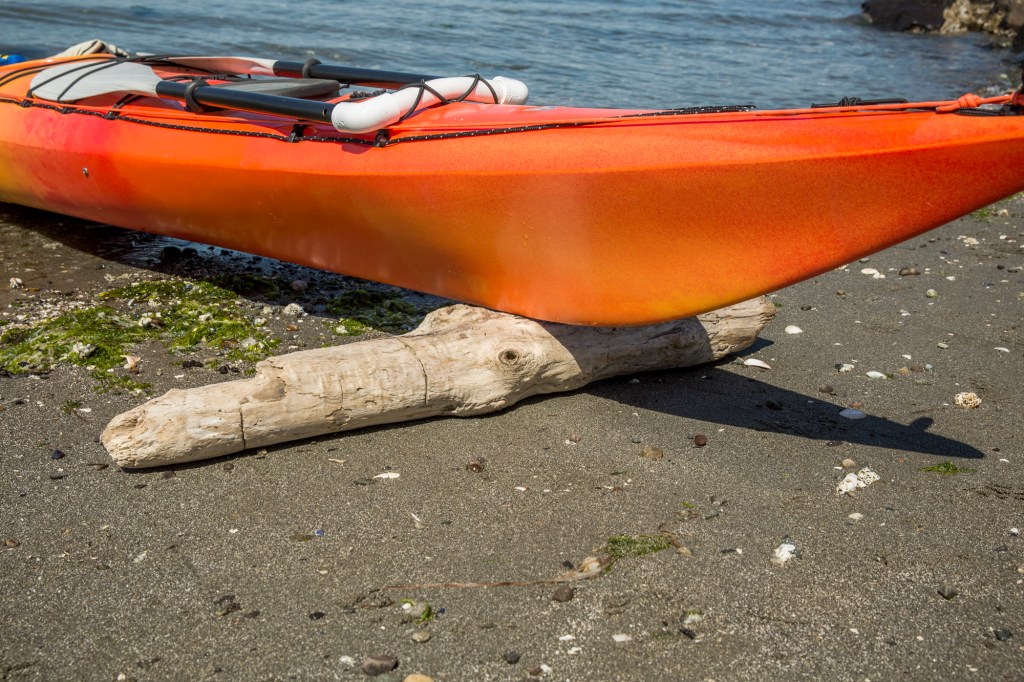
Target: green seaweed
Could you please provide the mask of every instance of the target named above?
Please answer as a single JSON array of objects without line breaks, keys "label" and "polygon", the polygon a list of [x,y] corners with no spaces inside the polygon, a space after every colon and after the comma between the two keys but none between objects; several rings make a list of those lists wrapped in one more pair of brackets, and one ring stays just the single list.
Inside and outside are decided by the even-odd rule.
[{"label": "green seaweed", "polygon": [[950,475],[954,475],[962,473],[973,473],[974,469],[965,467],[958,467],[949,460],[946,460],[945,462],[921,468],[921,471],[925,472],[938,473],[944,476]]},{"label": "green seaweed", "polygon": [[604,548],[603,552],[614,559],[629,558],[636,558],[663,551],[671,546],[671,541],[667,537],[657,534],[623,535],[609,537]]},{"label": "green seaweed", "polygon": [[[120,372],[129,348],[146,341],[157,341],[173,352],[187,352],[202,348],[219,350],[230,361],[254,362],[264,357],[280,343],[252,324],[234,303],[235,293],[208,282],[196,283],[178,280],[152,280],[103,292],[99,296],[105,303],[71,311],[54,318],[8,328],[0,333],[0,368],[14,374],[47,372],[60,363],[88,367],[102,391],[118,388],[133,390],[148,388],[150,384],[137,381],[131,375]],[[149,303],[140,312],[138,302]]]},{"label": "green seaweed", "polygon": [[247,273],[218,274],[210,278],[208,283],[219,288],[230,291],[245,297],[259,297],[269,300],[278,300],[288,284],[281,278]]},{"label": "green seaweed", "polygon": [[370,328],[391,333],[398,333],[408,331],[420,320],[424,312],[415,305],[405,300],[403,292],[359,288],[347,291],[329,300],[325,305],[327,312],[340,318],[340,326],[346,330],[346,335],[365,333]]}]

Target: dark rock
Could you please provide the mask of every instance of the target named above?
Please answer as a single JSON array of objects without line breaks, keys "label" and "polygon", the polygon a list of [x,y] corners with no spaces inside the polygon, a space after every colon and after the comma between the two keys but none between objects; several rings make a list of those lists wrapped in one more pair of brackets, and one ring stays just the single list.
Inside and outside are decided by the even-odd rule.
[{"label": "dark rock", "polygon": [[517,664],[521,660],[521,655],[518,651],[512,650],[504,652],[503,657],[508,664],[513,665]]},{"label": "dark rock", "polygon": [[708,439],[706,435],[702,434],[696,434],[694,437],[694,445],[697,447],[703,447],[707,445]]},{"label": "dark rock", "polygon": [[954,0],[868,0],[862,4],[862,9],[874,25],[885,29],[899,31],[927,32],[938,31],[945,23],[944,13]]},{"label": "dark rock", "polygon": [[193,368],[204,368],[204,363],[198,360],[190,359],[182,362],[182,367],[186,369]]},{"label": "dark rock", "polygon": [[959,594],[958,590],[951,586],[941,586],[937,591],[940,596],[947,600],[951,600],[958,596]]},{"label": "dark rock", "polygon": [[558,602],[567,602],[572,600],[575,595],[575,591],[573,587],[564,583],[556,589],[552,595],[552,600]]},{"label": "dark rock", "polygon": [[482,472],[484,468],[483,461],[479,459],[474,458],[465,465],[465,469],[473,473],[478,473]]},{"label": "dark rock", "polygon": [[695,640],[697,637],[697,633],[688,627],[681,627],[680,632],[690,640]]},{"label": "dark rock", "polygon": [[397,657],[386,655],[373,655],[367,657],[362,661],[361,670],[366,674],[372,676],[377,676],[395,670],[399,664]]},{"label": "dark rock", "polygon": [[49,474],[49,478],[52,480],[60,480],[64,478],[66,476],[62,473],[58,472],[53,472]]},{"label": "dark rock", "polygon": [[315,611],[308,614],[309,619],[315,621],[323,619],[326,615],[326,613],[319,611]]},{"label": "dark rock", "polygon": [[994,634],[997,640],[1002,641],[1007,641],[1013,638],[1013,633],[1010,629],[1006,628],[1000,628],[995,630]]},{"label": "dark rock", "polygon": [[66,456],[64,452],[58,449],[54,449],[51,454],[51,459],[57,460],[65,457]]}]

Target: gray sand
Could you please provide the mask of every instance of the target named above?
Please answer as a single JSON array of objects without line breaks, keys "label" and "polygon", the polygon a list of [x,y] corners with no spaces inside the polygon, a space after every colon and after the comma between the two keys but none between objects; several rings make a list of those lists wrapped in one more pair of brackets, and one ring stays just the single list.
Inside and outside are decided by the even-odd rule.
[{"label": "gray sand", "polygon": [[[441,680],[831,679],[1024,680],[1024,539],[1011,530],[1024,527],[1024,330],[1024,198],[1015,198],[899,246],[777,293],[778,315],[745,357],[764,360],[771,370],[741,366],[733,357],[716,365],[623,377],[477,419],[439,419],[318,439],[191,465],[128,473],[111,466],[97,436],[110,417],[144,401],[146,395],[93,392],[94,381],[81,368],[59,367],[44,377],[0,377],[0,528],[0,675],[11,680],[197,680],[362,679],[364,657],[384,653],[400,660],[391,681],[416,672]],[[60,290],[87,300],[124,275],[150,277],[163,266],[138,264],[104,241],[147,238],[4,205],[0,210],[0,315]],[[611,536],[662,534],[677,544],[659,553],[619,559],[607,574],[577,583],[571,601],[553,601],[553,584],[478,588],[384,589],[392,584],[543,580],[600,553]],[[149,346],[138,351],[153,396],[172,388],[231,379],[211,369],[181,369],[183,358]],[[323,320],[311,315],[291,335],[277,304],[269,326],[288,346],[332,343]],[[836,495],[838,481],[868,466],[881,480],[849,495]],[[427,601],[436,615],[424,624],[412,623],[402,600]],[[204,255],[174,271],[199,278],[220,256]],[[787,537],[799,554],[780,567],[771,558]],[[953,404],[960,392],[974,392],[983,402],[974,410]],[[852,403],[869,416],[857,421],[837,416]],[[961,471],[953,476],[921,469],[947,462]],[[661,460],[640,456],[647,445],[664,450]],[[7,289],[8,278],[21,277],[26,289]],[[430,631],[429,642],[411,640],[420,628]],[[482,472],[465,468],[472,459],[483,459]],[[245,299],[254,315],[266,304]]]}]

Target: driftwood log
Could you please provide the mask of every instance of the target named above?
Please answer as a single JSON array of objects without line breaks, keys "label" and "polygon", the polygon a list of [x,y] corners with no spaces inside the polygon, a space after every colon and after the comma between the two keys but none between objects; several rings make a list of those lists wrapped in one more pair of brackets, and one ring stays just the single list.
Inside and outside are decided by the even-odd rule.
[{"label": "driftwood log", "polygon": [[128,468],[157,466],[216,457],[283,442],[369,426],[444,415],[471,416],[500,410],[532,395],[572,390],[599,379],[636,372],[688,366],[712,361],[751,345],[775,313],[773,305],[762,297],[697,317],[643,327],[623,328],[596,328],[545,323],[465,305],[455,305],[432,312],[416,330],[404,335],[293,353],[259,362],[254,377],[187,390],[173,390],[112,419],[100,438],[117,465]]}]

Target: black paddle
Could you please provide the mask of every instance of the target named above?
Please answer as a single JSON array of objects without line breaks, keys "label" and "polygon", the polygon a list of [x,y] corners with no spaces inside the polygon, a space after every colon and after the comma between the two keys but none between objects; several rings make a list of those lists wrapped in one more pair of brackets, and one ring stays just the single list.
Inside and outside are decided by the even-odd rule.
[{"label": "black paddle", "polygon": [[150,67],[134,62],[105,59],[98,61],[73,61],[51,67],[37,74],[30,85],[28,96],[58,102],[67,103],[107,94],[129,93],[183,100],[193,108],[204,105],[237,110],[276,115],[331,124],[339,131],[361,133],[374,131],[392,124],[415,109],[454,99],[492,103],[524,104],[528,94],[525,84],[498,76],[487,81],[477,77],[434,78],[426,87],[405,89],[360,100],[330,103],[207,85],[201,80],[193,80],[189,84],[161,79]]},{"label": "black paddle", "polygon": [[379,70],[324,64],[312,59],[306,63],[242,57],[161,57],[154,58],[161,61],[204,70],[215,73],[221,73],[328,79],[347,84],[371,87],[391,87],[417,83],[438,78],[434,76],[395,71]]}]

